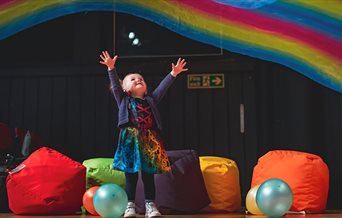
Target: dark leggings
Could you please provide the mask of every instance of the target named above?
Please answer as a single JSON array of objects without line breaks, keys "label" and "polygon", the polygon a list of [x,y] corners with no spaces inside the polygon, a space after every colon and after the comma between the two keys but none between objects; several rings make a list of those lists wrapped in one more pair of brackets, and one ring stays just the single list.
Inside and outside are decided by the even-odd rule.
[{"label": "dark leggings", "polygon": [[[144,186],[145,199],[148,200],[155,200],[155,189],[154,174],[151,174],[144,172],[141,171],[142,179]],[[125,172],[126,182],[126,191],[128,198],[129,201],[134,201],[136,192],[137,183],[139,174],[138,173],[129,173]]]}]

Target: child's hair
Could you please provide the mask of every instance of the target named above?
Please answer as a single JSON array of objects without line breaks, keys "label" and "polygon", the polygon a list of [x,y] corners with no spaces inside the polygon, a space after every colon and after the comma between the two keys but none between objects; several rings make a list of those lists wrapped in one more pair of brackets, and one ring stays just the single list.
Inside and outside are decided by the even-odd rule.
[{"label": "child's hair", "polygon": [[[143,78],[144,78],[140,73],[139,71],[139,73],[131,72],[132,73],[127,73],[124,77],[123,79],[119,79],[121,87],[123,88],[123,82],[126,77],[133,74],[138,74]],[[109,88],[112,93],[113,93],[114,89],[113,91],[113,87],[110,83],[110,87]]]}]

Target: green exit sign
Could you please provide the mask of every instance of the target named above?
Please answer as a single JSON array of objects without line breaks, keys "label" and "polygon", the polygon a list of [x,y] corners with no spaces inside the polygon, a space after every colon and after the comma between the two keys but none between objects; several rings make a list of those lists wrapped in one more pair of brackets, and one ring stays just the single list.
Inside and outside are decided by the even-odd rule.
[{"label": "green exit sign", "polygon": [[188,74],[188,88],[191,89],[214,88],[224,88],[224,74]]}]

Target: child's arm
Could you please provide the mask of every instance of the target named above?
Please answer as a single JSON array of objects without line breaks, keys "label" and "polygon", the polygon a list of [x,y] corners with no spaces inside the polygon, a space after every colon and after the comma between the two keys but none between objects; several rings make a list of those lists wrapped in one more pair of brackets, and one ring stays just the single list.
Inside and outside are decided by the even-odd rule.
[{"label": "child's arm", "polygon": [[102,60],[100,63],[107,66],[109,78],[111,83],[111,89],[113,93],[118,105],[120,104],[122,97],[124,94],[124,92],[122,88],[121,83],[116,71],[115,66],[116,61],[118,57],[116,54],[113,59],[111,57],[107,51],[104,51],[100,56],[100,57]]},{"label": "child's arm", "polygon": [[172,63],[172,70],[160,83],[157,88],[153,91],[151,95],[155,102],[158,103],[159,103],[162,98],[166,93],[166,92],[173,82],[176,76],[183,72],[189,70],[186,68],[184,68],[187,63],[186,63],[185,59],[183,59],[179,58],[176,64]]}]

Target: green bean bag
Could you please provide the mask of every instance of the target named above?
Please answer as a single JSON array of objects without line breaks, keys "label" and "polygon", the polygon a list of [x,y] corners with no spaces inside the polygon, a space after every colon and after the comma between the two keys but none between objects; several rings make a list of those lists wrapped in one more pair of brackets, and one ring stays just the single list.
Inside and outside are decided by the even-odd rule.
[{"label": "green bean bag", "polygon": [[90,159],[83,161],[83,164],[86,168],[86,175],[87,189],[94,186],[100,186],[104,184],[110,183],[114,183],[124,188],[125,184],[125,176],[123,172],[115,170],[112,169],[113,158],[92,158],[94,159]]}]

